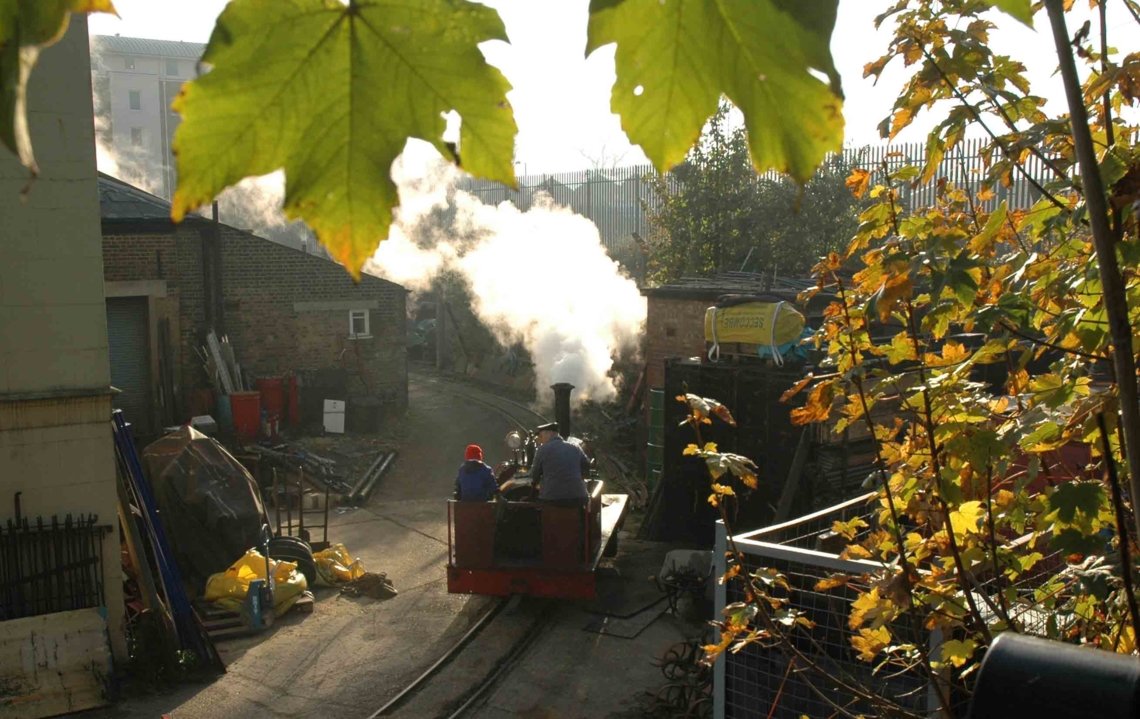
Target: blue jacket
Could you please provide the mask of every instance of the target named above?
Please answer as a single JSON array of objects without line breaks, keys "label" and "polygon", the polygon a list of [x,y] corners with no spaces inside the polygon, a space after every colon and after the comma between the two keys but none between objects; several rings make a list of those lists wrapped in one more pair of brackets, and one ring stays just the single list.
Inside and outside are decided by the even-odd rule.
[{"label": "blue jacket", "polygon": [[545,444],[539,447],[535,453],[530,470],[530,475],[539,488],[539,499],[546,500],[586,499],[588,495],[584,477],[589,470],[589,459],[578,445],[564,440],[560,435],[555,435]]},{"label": "blue jacket", "polygon": [[459,468],[455,483],[455,495],[457,499],[464,501],[485,501],[493,498],[498,489],[498,485],[496,481],[491,467],[480,461],[473,460],[466,462]]}]

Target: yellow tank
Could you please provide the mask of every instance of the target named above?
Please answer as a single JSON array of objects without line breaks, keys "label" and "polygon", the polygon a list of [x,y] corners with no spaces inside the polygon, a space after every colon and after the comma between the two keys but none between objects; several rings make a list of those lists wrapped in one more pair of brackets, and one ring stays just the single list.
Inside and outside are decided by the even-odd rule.
[{"label": "yellow tank", "polygon": [[761,302],[744,303],[728,307],[710,307],[705,311],[704,332],[706,342],[714,344],[733,343],[742,343],[769,346],[777,346],[797,340],[805,327],[805,317],[789,302]]}]

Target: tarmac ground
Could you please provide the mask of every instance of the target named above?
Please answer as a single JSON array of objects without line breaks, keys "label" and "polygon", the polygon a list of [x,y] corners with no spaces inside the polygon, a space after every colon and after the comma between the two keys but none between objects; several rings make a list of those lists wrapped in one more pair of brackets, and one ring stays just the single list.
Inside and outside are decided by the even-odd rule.
[{"label": "tarmac ground", "polygon": [[[513,426],[504,415],[470,397],[493,399],[495,395],[422,372],[412,372],[409,379],[409,410],[400,423],[398,460],[365,506],[330,514],[330,541],[344,543],[369,571],[386,573],[400,593],[387,601],[343,596],[335,589],[318,590],[312,614],[288,613],[264,633],[218,643],[228,673],[207,684],[187,684],[163,691],[145,691],[133,686],[114,706],[82,714],[93,719],[128,719],[169,715],[175,719],[217,719],[225,717],[368,717],[426,669],[498,600],[490,598],[446,593],[447,517],[445,504],[466,444],[480,443],[492,465],[505,450],[502,439]],[[599,599],[592,603],[521,601],[506,610],[442,673],[391,715],[407,717],[449,716],[467,689],[487,679],[487,668],[502,659],[504,647],[542,621],[542,627],[517,654],[518,660],[467,710],[466,717],[556,719],[645,716],[646,699],[666,682],[653,662],[673,644],[701,634],[701,622],[672,615],[651,580],[670,546],[636,541],[623,534],[619,556],[599,570]]]}]

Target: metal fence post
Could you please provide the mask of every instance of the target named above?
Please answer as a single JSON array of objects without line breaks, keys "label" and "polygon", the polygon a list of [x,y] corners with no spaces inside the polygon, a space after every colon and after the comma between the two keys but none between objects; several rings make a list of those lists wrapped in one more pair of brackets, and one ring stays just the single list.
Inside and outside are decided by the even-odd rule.
[{"label": "metal fence post", "polygon": [[[716,535],[714,553],[714,568],[713,579],[715,583],[714,604],[714,616],[710,619],[715,620],[722,616],[722,612],[726,604],[726,584],[719,581],[727,570],[726,558],[727,546],[726,530],[723,521],[718,520],[716,524]],[[725,659],[723,655],[714,663],[713,682],[713,719],[724,719],[725,713]],[[713,641],[720,642],[719,631]]]}]

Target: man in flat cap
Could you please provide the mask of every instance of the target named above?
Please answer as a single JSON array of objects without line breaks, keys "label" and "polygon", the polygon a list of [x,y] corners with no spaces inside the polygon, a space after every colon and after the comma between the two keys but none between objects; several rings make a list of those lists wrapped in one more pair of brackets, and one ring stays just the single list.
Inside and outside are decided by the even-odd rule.
[{"label": "man in flat cap", "polygon": [[578,445],[564,440],[560,434],[557,421],[536,427],[538,446],[530,470],[531,478],[539,490],[539,500],[561,506],[585,506],[588,495],[584,478],[589,470],[589,459]]}]

